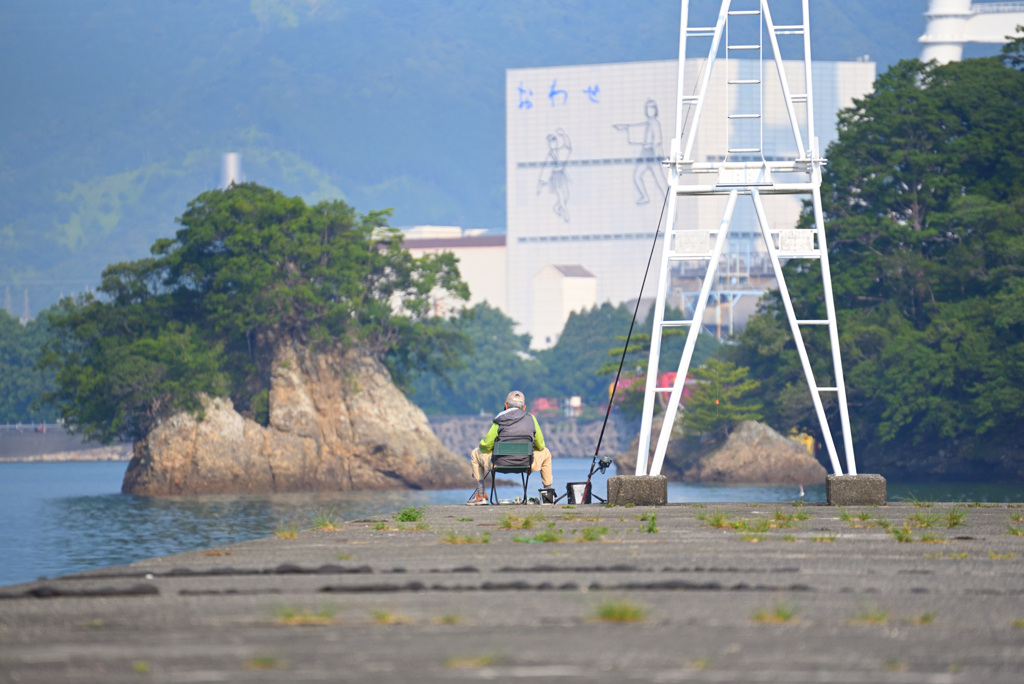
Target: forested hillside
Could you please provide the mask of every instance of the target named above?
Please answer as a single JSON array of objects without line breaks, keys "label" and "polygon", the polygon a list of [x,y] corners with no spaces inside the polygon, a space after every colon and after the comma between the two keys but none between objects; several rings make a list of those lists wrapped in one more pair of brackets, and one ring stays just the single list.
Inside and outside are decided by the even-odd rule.
[{"label": "forested hillside", "polygon": [[[12,287],[12,308],[20,315],[22,288],[28,285],[33,313],[65,294],[96,285],[106,264],[144,257],[155,238],[172,233],[175,217],[192,197],[218,184],[221,153],[240,151],[246,178],[313,202],[340,198],[357,207],[395,207],[394,224],[440,223],[497,228],[504,227],[504,70],[514,67],[674,58],[678,48],[678,0],[465,1],[415,0],[168,0],[149,4],[122,0],[7,0],[0,5],[0,91],[5,94],[0,121],[0,298]],[[815,58],[842,61],[868,54],[882,66],[917,54],[926,1],[816,0],[811,4]],[[691,0],[693,22],[706,21],[718,8],[718,0]]]}]

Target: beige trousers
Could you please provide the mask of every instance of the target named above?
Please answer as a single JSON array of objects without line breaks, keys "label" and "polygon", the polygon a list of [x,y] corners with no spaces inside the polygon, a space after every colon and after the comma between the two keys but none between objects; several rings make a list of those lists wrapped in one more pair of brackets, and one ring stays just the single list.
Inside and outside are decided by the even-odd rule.
[{"label": "beige trousers", "polygon": [[[552,455],[548,448],[538,451],[534,451],[531,471],[535,472],[540,471],[544,487],[550,487],[553,482],[551,459]],[[491,453],[481,453],[478,448],[474,448],[471,453],[471,459],[474,478],[480,483],[491,470]]]}]

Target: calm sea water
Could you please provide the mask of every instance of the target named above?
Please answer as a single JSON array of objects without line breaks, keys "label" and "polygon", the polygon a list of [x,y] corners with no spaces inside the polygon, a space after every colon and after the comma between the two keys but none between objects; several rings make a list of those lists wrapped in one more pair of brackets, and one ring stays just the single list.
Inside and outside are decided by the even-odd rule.
[{"label": "calm sea water", "polygon": [[[409,505],[465,503],[469,490],[378,492],[352,492],[255,496],[143,497],[119,494],[125,462],[65,462],[61,463],[0,463],[0,586],[136,561],[141,559],[268,536],[280,525],[308,526],[313,510],[333,510],[341,521],[400,510]],[[794,486],[734,486],[669,483],[669,502],[790,502],[799,496]],[[889,483],[889,499],[1004,502],[1024,500],[1024,487],[1000,485],[904,485]],[[554,463],[555,488],[561,495],[569,482],[585,481],[591,459],[556,459]],[[806,487],[805,502],[825,501],[824,486]],[[609,473],[594,475],[594,492],[604,494]],[[499,496],[509,498],[521,493],[521,487],[499,488]],[[535,478],[531,478],[531,494],[535,495]]]}]

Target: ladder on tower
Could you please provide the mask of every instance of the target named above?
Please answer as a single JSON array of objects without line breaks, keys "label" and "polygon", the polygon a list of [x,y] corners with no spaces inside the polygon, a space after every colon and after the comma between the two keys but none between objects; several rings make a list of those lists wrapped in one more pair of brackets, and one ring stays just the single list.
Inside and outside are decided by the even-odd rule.
[{"label": "ladder on tower", "polygon": [[[750,198],[767,250],[834,474],[844,475],[822,396],[836,395],[847,475],[856,473],[820,195],[822,159],[814,132],[808,0],[801,0],[802,22],[794,25],[775,25],[768,0],[723,0],[714,27],[688,27],[688,0],[682,0],[676,126],[670,157],[666,162],[671,179],[658,289],[654,308],[652,336],[636,468],[636,475],[660,474],[716,272],[723,254],[737,202]],[[723,37],[727,103],[725,125],[726,150],[720,161],[696,162],[692,155]],[[765,37],[769,43],[796,150],[795,158],[781,161],[765,157],[764,142]],[[798,319],[781,266],[788,259],[813,259],[819,261],[826,315],[823,319]],[[704,262],[707,266],[691,319],[665,320],[665,309],[673,262]],[[777,194],[810,195],[814,218],[814,229],[771,229],[762,197]],[[677,226],[677,209],[679,197],[727,197],[721,220],[716,230],[698,230]],[[662,337],[667,328],[688,328],[683,352],[672,387],[657,386]],[[802,330],[818,326],[827,326],[832,370],[832,384],[818,383]],[[777,39],[781,36],[802,37],[804,93],[792,93]],[[687,38],[710,38],[711,44],[692,95],[684,91]],[[658,394],[669,394],[663,422],[652,459],[650,453],[655,400]],[[756,55],[756,75],[736,76],[742,67],[733,63],[739,54]],[[796,108],[803,105],[806,124],[802,130]],[[747,108],[733,113],[733,96]],[[757,42],[750,40],[752,23],[756,22]],[[739,29],[745,40],[735,40],[734,30]],[[700,176],[714,180],[699,181]]]}]

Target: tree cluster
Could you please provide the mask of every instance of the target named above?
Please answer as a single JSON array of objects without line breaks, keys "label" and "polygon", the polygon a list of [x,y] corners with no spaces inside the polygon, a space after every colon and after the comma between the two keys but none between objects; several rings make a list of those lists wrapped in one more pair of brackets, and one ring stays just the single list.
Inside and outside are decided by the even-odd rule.
[{"label": "tree cluster", "polygon": [[51,388],[52,377],[35,368],[39,353],[49,334],[45,318],[37,318],[22,326],[18,320],[0,308],[0,423],[50,422],[56,417],[52,407],[40,405],[39,400],[44,391]]},{"label": "tree cluster", "polygon": [[230,397],[238,409],[265,424],[271,363],[278,344],[356,347],[388,364],[397,382],[404,382],[421,369],[444,370],[456,364],[466,340],[432,316],[432,301],[440,291],[464,298],[469,294],[450,253],[414,258],[402,246],[400,232],[386,227],[387,212],[360,214],[340,200],[308,206],[304,201],[252,183],[200,194],[178,220],[182,227],[172,239],[160,239],[153,245],[151,258],[109,266],[97,293],[64,300],[47,316],[53,332],[42,363],[55,372],[56,388],[46,396],[70,425],[99,440],[140,439],[163,417],[180,410],[199,412],[201,394]]},{"label": "tree cluster", "polygon": [[[921,475],[946,468],[941,462],[981,460],[988,469],[998,462],[1014,471],[1024,462],[1019,426],[1024,413],[1024,244],[1024,74],[1019,69],[1020,39],[1006,47],[1004,58],[974,59],[940,66],[912,60],[900,62],[878,78],[873,92],[840,114],[838,139],[827,151],[829,162],[822,189],[833,286],[857,456],[893,473]],[[760,314],[750,321],[731,357],[763,381],[760,393],[768,420],[779,428],[816,428],[808,393],[777,292],[762,300]],[[790,262],[785,273],[800,318],[824,318],[818,263]],[[828,340],[824,331],[804,334],[813,357],[828,359]],[[818,369],[821,385],[829,381],[830,370]],[[830,416],[835,419],[835,404],[827,404]]]},{"label": "tree cluster", "polygon": [[[623,345],[633,317],[633,309],[625,304],[613,305],[607,302],[587,310],[571,313],[556,344],[547,350],[531,351],[529,335],[515,335],[515,321],[485,303],[467,310],[447,323],[453,330],[466,334],[472,341],[471,349],[464,359],[466,367],[445,377],[427,373],[413,383],[413,398],[427,413],[461,415],[497,412],[506,392],[511,388],[521,389],[529,400],[540,397],[560,399],[580,395],[584,404],[584,415],[596,417],[604,414],[623,351]],[[637,322],[631,337],[615,402],[628,417],[638,417],[643,398],[643,382],[635,382],[626,390],[631,380],[646,375],[650,342],[649,326]],[[682,352],[685,337],[668,335],[663,343],[660,366],[660,372],[675,371]],[[719,346],[712,337],[703,335],[699,338],[694,364],[701,364]]]}]

